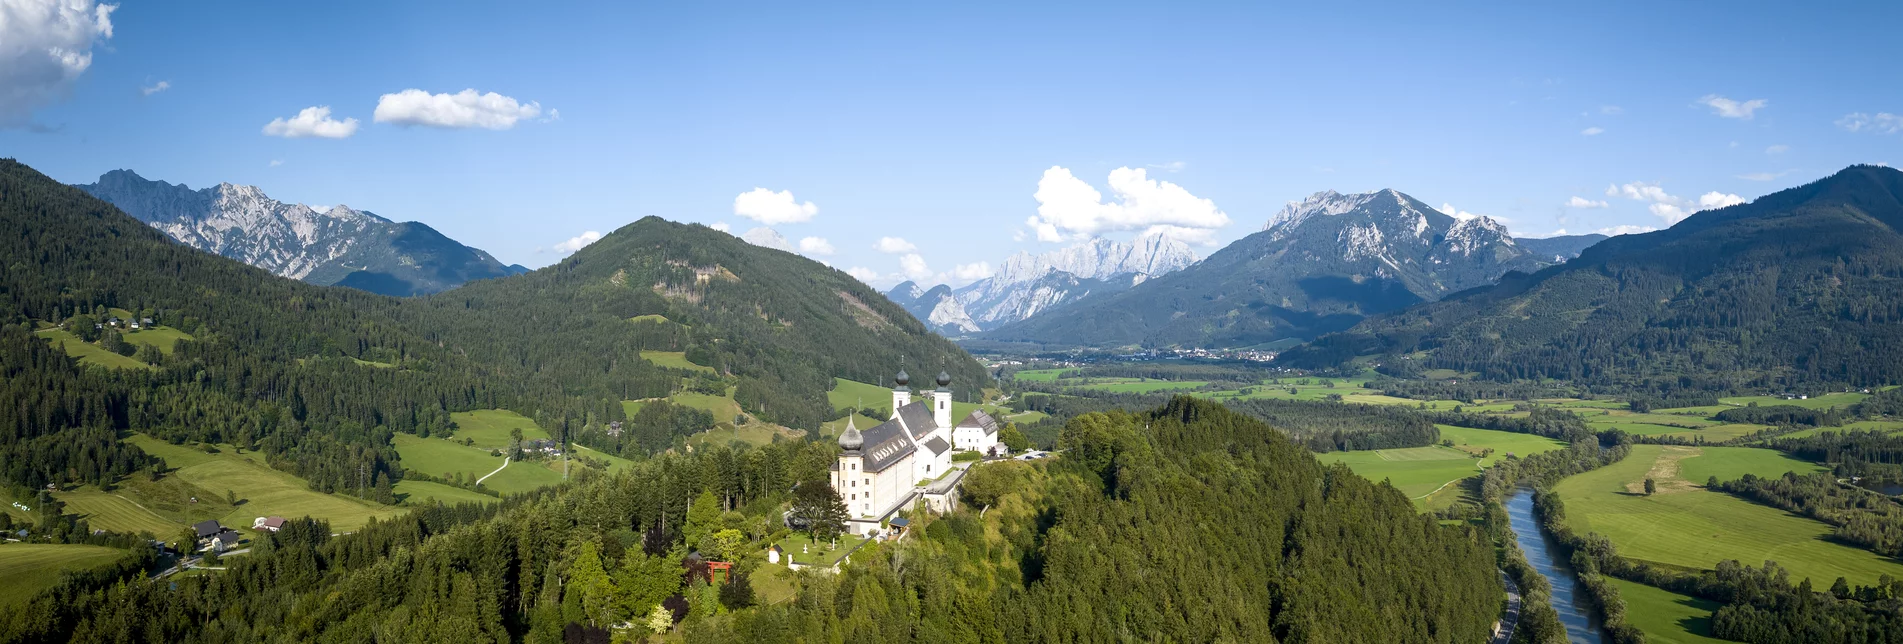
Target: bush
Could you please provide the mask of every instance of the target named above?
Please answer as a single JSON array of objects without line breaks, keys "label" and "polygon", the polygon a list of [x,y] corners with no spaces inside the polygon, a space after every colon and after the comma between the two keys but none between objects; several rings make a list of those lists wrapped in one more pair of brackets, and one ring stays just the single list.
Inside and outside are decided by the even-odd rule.
[{"label": "bush", "polygon": [[972,462],[982,460],[983,456],[982,452],[972,451],[955,452],[951,458],[952,462]]}]

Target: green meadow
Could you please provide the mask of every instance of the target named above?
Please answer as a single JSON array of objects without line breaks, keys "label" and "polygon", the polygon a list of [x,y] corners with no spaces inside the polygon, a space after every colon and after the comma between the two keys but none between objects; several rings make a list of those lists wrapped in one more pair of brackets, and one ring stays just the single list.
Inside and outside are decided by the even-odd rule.
[{"label": "green meadow", "polygon": [[476,411],[451,413],[451,417],[457,428],[452,437],[457,440],[470,438],[477,447],[501,449],[506,448],[511,440],[511,430],[520,428],[525,438],[548,438],[549,434],[537,425],[533,420],[512,411],[504,410],[478,410]]},{"label": "green meadow", "polygon": [[1017,371],[1011,378],[1032,382],[1053,382],[1059,379],[1060,375],[1067,371],[1071,371],[1072,369],[1057,368],[1059,369],[1045,369],[1027,370]]},{"label": "green meadow", "polygon": [[1626,605],[1626,621],[1643,631],[1649,644],[1722,644],[1729,641],[1711,637],[1712,614],[1720,605],[1711,601],[1684,595],[1646,585],[1610,577]]},{"label": "green meadow", "polygon": [[[1747,472],[1762,476],[1779,476],[1796,464],[1774,452],[1749,448],[1729,448],[1635,445],[1625,461],[1567,478],[1554,487],[1565,504],[1568,525],[1578,533],[1597,532],[1609,538],[1625,557],[1674,566],[1707,569],[1728,558],[1755,566],[1772,559],[1791,571],[1794,580],[1808,577],[1824,588],[1841,575],[1854,584],[1871,585],[1880,575],[1903,577],[1903,564],[1862,549],[1836,543],[1827,524],[1702,488],[1705,476],[1735,477]],[[1643,495],[1643,480],[1649,476],[1658,481],[1659,494]]]},{"label": "green meadow", "polygon": [[1844,392],[1816,395],[1805,399],[1786,399],[1782,396],[1756,396],[1719,398],[1720,403],[1735,406],[1746,406],[1753,403],[1763,406],[1788,405],[1803,407],[1811,409],[1824,409],[1832,407],[1847,407],[1868,398],[1869,394]]},{"label": "green meadow", "polygon": [[322,493],[310,489],[306,482],[291,474],[270,468],[256,452],[237,453],[232,445],[218,445],[219,453],[209,454],[197,448],[175,445],[141,434],[125,439],[149,453],[164,459],[170,467],[178,468],[171,475],[216,495],[221,495],[227,490],[234,491],[242,502],[219,520],[225,525],[249,528],[254,518],[263,516],[310,517],[328,520],[336,532],[349,532],[358,529],[374,517],[387,519],[401,514],[404,510],[348,496]]},{"label": "green meadow", "polygon": [[466,477],[479,477],[488,474],[503,465],[504,458],[500,456],[490,456],[491,447],[473,447],[437,438],[421,438],[407,434],[395,434],[392,441],[398,452],[403,466],[432,476],[452,476],[460,472]]},{"label": "green meadow", "polygon": [[659,367],[693,371],[711,374],[716,373],[713,368],[692,363],[687,360],[683,352],[641,351],[640,354],[642,358]]},{"label": "green meadow", "polygon": [[81,364],[94,365],[118,369],[154,369],[155,367],[130,357],[107,351],[95,344],[85,342],[78,337],[60,329],[44,329],[34,332],[38,337],[45,339],[68,355],[79,359]]},{"label": "green meadow", "polygon": [[424,505],[434,502],[441,502],[447,505],[467,502],[480,503],[497,502],[497,498],[453,486],[427,481],[405,480],[397,483],[393,488],[394,493],[400,498],[405,505]]},{"label": "green meadow", "polygon": [[[1325,463],[1345,463],[1358,474],[1374,481],[1388,481],[1420,506],[1429,509],[1451,503],[1464,492],[1455,482],[1478,474],[1509,453],[1523,456],[1564,448],[1560,441],[1532,435],[1443,425],[1438,427],[1444,440],[1454,441],[1455,448],[1439,445],[1411,448],[1323,453],[1316,456]],[[1486,448],[1495,451],[1483,459],[1477,454]]]},{"label": "green meadow", "polygon": [[0,583],[0,609],[5,609],[25,602],[41,591],[57,583],[62,572],[69,570],[81,570],[110,563],[124,554],[121,550],[99,546],[47,544],[0,543],[0,579],[5,579],[6,583]]}]

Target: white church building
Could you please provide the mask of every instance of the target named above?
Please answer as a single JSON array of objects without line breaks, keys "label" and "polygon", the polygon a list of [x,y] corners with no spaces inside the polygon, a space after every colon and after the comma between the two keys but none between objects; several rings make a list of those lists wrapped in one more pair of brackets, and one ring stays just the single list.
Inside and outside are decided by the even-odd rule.
[{"label": "white church building", "polygon": [[848,532],[862,535],[879,530],[882,522],[919,499],[938,512],[956,507],[958,483],[964,470],[953,470],[951,456],[953,451],[977,451],[993,454],[997,448],[997,422],[982,411],[975,411],[955,424],[952,419],[952,393],[949,374],[941,372],[928,399],[913,401],[908,375],[902,370],[896,375],[891,419],[871,429],[859,430],[849,415],[847,426],[838,439],[842,451],[831,471],[831,484],[848,510]]}]

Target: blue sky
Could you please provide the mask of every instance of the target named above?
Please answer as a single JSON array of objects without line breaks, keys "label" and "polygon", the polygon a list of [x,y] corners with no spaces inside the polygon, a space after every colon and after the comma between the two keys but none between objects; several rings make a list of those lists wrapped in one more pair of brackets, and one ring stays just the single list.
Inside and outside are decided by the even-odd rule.
[{"label": "blue sky", "polygon": [[[1378,3],[1333,9],[1224,4],[867,3],[858,5],[641,3],[571,6],[471,3],[166,3],[126,0],[109,13],[112,34],[15,18],[0,33],[0,150],[65,182],[87,182],[116,167],[199,188],[222,181],[255,184],[280,200],[368,209],[393,219],[421,221],[505,261],[541,267],[563,256],[556,248],[587,231],[606,233],[646,215],[729,226],[736,234],[761,224],[735,213],[737,196],[757,189],[791,192],[793,207],[773,227],[791,240],[822,238],[834,253],[813,256],[887,286],[909,265],[925,281],[970,279],[1017,250],[1055,250],[1088,233],[1126,239],[1160,224],[1195,224],[1177,234],[1219,245],[1253,232],[1284,204],[1320,190],[1365,191],[1393,187],[1429,203],[1503,219],[1518,235],[1656,226],[1732,195],[1748,199],[1826,175],[1852,163],[1903,163],[1903,88],[1892,69],[1897,4],[1805,6],[1644,3],[1461,9]],[[345,138],[271,136],[266,124],[321,105],[358,124]],[[1040,214],[1039,183],[1055,167],[1102,193],[1102,208],[1071,191]],[[515,107],[462,119],[425,110],[468,88]],[[52,46],[90,52],[90,63],[37,74]],[[414,88],[420,100],[378,122],[379,99]],[[1121,167],[1144,172],[1122,174],[1133,203],[1120,205],[1110,177]],[[874,249],[881,237],[903,237],[916,249],[890,254]],[[16,14],[42,0],[0,0],[0,10]],[[1065,223],[1041,241],[1031,218]],[[60,0],[96,18],[88,0]]]}]

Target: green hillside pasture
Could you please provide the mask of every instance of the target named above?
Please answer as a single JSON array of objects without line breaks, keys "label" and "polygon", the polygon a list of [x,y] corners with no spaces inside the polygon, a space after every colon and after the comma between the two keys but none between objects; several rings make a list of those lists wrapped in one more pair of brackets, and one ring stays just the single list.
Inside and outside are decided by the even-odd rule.
[{"label": "green hillside pasture", "polygon": [[1667,436],[1689,440],[1700,438],[1709,443],[1726,441],[1770,428],[1768,426],[1751,424],[1735,423],[1712,426],[1697,430],[1680,431],[1663,434]]},{"label": "green hillside pasture", "polygon": [[1801,475],[1824,471],[1823,467],[1814,463],[1793,458],[1774,450],[1749,447],[1700,447],[1701,455],[1686,458],[1679,462],[1679,478],[1697,485],[1702,485],[1712,477],[1725,481],[1738,479],[1748,473],[1763,477],[1777,477],[1786,472],[1796,472]]},{"label": "green hillside pasture", "polygon": [[66,513],[74,514],[87,521],[91,528],[135,533],[148,532],[158,538],[169,539],[189,523],[165,517],[117,492],[105,492],[94,486],[86,486],[74,490],[57,494],[58,499],[66,503]]},{"label": "green hillside pasture", "polygon": [[1708,418],[1722,411],[1734,408],[1734,405],[1719,405],[1667,408],[1654,409],[1649,413],[1656,414],[1694,416],[1702,418]]},{"label": "green hillside pasture", "polygon": [[571,446],[576,457],[586,457],[606,462],[608,471],[613,472],[632,466],[634,462],[625,458],[576,444]]},{"label": "green hillside pasture", "polygon": [[57,329],[45,329],[34,332],[38,336],[47,340],[68,355],[79,359],[82,364],[93,365],[118,369],[155,369],[153,366],[132,358],[107,351],[95,344],[88,343],[65,331]]},{"label": "green hillside pasture", "polygon": [[1554,399],[1542,399],[1536,402],[1556,405],[1563,408],[1572,409],[1621,410],[1629,408],[1629,402],[1619,400],[1603,399],[1587,400],[1567,398],[1556,398]]},{"label": "green hillside pasture", "polygon": [[[523,461],[511,462],[507,467],[482,482],[484,487],[504,494],[517,494],[559,484],[564,480],[561,473],[562,463],[560,459],[549,461]],[[580,470],[578,464],[570,463],[570,475]]]},{"label": "green hillside pasture", "polygon": [[511,440],[510,429],[521,429],[525,438],[549,438],[549,434],[528,418],[509,410],[478,410],[476,411],[451,413],[452,421],[458,426],[452,437],[458,440],[466,438],[471,439],[476,447],[500,449],[506,448]]},{"label": "green hillside pasture", "polygon": [[624,417],[632,419],[638,413],[646,401],[629,400],[625,400],[621,402],[624,413]]},{"label": "green hillside pasture", "polygon": [[713,414],[716,423],[732,423],[737,416],[742,413],[740,407],[731,397],[711,395],[684,391],[673,395],[671,399],[674,403],[708,411]]},{"label": "green hillside pasture", "polygon": [[1720,402],[1731,406],[1745,406],[1754,402],[1761,406],[1788,405],[1803,407],[1811,409],[1825,409],[1831,407],[1847,407],[1868,398],[1869,394],[1840,392],[1820,395],[1800,400],[1795,399],[1787,400],[1782,396],[1721,397]]},{"label": "green hillside pasture", "polygon": [[[1566,505],[1567,524],[1578,533],[1597,532],[1609,538],[1626,557],[1676,566],[1707,569],[1728,558],[1753,566],[1772,559],[1792,572],[1793,579],[1810,578],[1822,588],[1843,575],[1853,584],[1871,585],[1880,575],[1903,577],[1903,565],[1868,551],[1832,542],[1830,525],[1698,487],[1678,475],[1682,463],[1701,454],[1701,448],[1637,444],[1622,462],[1564,479],[1555,488]],[[1694,471],[1742,471],[1757,466],[1759,476],[1776,476],[1788,468],[1774,462],[1772,467],[1754,457],[1721,453],[1716,461],[1695,466]],[[1649,475],[1659,481],[1660,494],[1643,496],[1642,481]]]},{"label": "green hillside pasture", "polygon": [[1482,469],[1481,460],[1463,451],[1439,446],[1366,451],[1333,452],[1315,455],[1325,463],[1345,463],[1358,474],[1373,481],[1387,481],[1422,507],[1428,496],[1456,481],[1478,474]]},{"label": "green hillside pasture", "polygon": [[1567,445],[1561,441],[1536,435],[1444,425],[1436,425],[1443,440],[1453,440],[1457,448],[1473,453],[1488,447],[1496,451],[1488,458],[1483,466],[1490,466],[1499,459],[1510,453],[1520,457],[1562,449]]},{"label": "green hillside pasture", "polygon": [[1043,412],[1032,410],[1027,411],[1016,413],[1007,413],[1005,416],[999,417],[999,420],[1017,423],[1021,425],[1036,423],[1050,416]]},{"label": "green hillside pasture", "polygon": [[1711,637],[1712,613],[1720,606],[1716,602],[1688,596],[1634,582],[1608,577],[1619,590],[1621,598],[1626,602],[1626,620],[1645,633],[1647,644],[1724,644],[1728,641]]},{"label": "green hillside pasture", "polygon": [[692,363],[685,358],[684,352],[641,351],[640,354],[642,358],[659,367],[693,371],[711,374],[716,373],[713,368]]},{"label": "green hillside pasture", "polygon": [[223,489],[215,492],[194,485],[174,473],[153,481],[143,474],[122,478],[112,491],[103,491],[92,485],[54,494],[67,504],[67,512],[81,515],[94,528],[133,532],[151,530],[157,537],[168,538],[180,527],[208,519],[221,519],[231,513],[234,507],[226,501]]},{"label": "green hillside pasture", "polygon": [[834,409],[857,408],[862,406],[876,408],[889,408],[891,404],[891,390],[881,386],[839,378],[835,378],[835,386],[828,394],[828,401]]},{"label": "green hillside pasture", "polygon": [[1782,435],[1780,438],[1800,438],[1828,432],[1875,431],[1893,434],[1899,432],[1903,432],[1903,421],[1889,421],[1867,420],[1865,421],[1857,421],[1834,427],[1819,427],[1806,429]]},{"label": "green hillside pasture", "polygon": [[156,326],[150,329],[127,332],[123,337],[127,341],[151,345],[157,348],[163,355],[170,355],[175,349],[177,341],[193,339],[190,335],[180,330],[163,326]]},{"label": "green hillside pasture", "polygon": [[0,578],[7,581],[0,585],[0,609],[21,605],[41,591],[57,583],[63,571],[88,569],[110,563],[124,554],[121,550],[101,546],[11,543],[0,543]]},{"label": "green hillside pasture", "polygon": [[648,314],[647,315],[635,316],[628,319],[632,322],[639,323],[666,323],[671,321],[665,316],[657,314]]},{"label": "green hillside pasture", "polygon": [[1120,382],[1114,382],[1084,385],[1079,388],[1116,393],[1149,393],[1167,391],[1173,391],[1192,390],[1209,384],[1205,381],[1175,381],[1153,380],[1127,380]]},{"label": "green hillside pasture", "polygon": [[398,452],[403,466],[431,476],[441,476],[461,473],[466,477],[481,477],[502,466],[504,458],[489,456],[490,448],[464,446],[444,439],[432,438],[421,438],[406,434],[396,434],[392,441]]},{"label": "green hillside pasture", "polygon": [[328,520],[335,532],[349,532],[360,528],[372,517],[387,519],[401,514],[404,510],[342,495],[326,494],[311,490],[305,481],[288,473],[270,468],[255,451],[237,454],[231,445],[219,445],[219,454],[206,454],[196,448],[173,445],[145,435],[134,435],[127,440],[149,453],[164,459],[178,470],[172,475],[215,494],[232,489],[243,502],[219,520],[223,525],[250,528],[253,518],[263,516],[310,517]]},{"label": "green hillside pasture", "polygon": [[1672,426],[1689,429],[1719,425],[1721,421],[1681,414],[1642,413],[1613,409],[1608,409],[1603,414],[1591,416],[1588,422],[1593,424],[1602,423],[1639,423]]},{"label": "green hillside pasture", "polygon": [[1056,382],[1061,374],[1072,369],[1058,368],[1060,369],[1048,369],[1026,370],[1019,371],[1012,375],[1013,379],[1035,382]]},{"label": "green hillside pasture", "polygon": [[426,505],[439,501],[447,505],[469,502],[480,503],[489,503],[499,501],[494,497],[456,487],[428,481],[405,480],[398,483],[392,488],[404,505],[415,506]]},{"label": "green hillside pasture", "polygon": [[778,426],[761,423],[754,423],[736,427],[725,425],[693,435],[688,438],[688,443],[698,448],[727,445],[738,442],[758,447],[770,444],[775,436],[783,436]]},{"label": "green hillside pasture", "polygon": [[[828,438],[835,437],[842,431],[845,425],[845,417],[836,420],[822,422],[819,436]],[[858,429],[863,430],[877,426],[886,421],[861,414],[856,414],[854,424]]]}]

